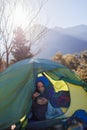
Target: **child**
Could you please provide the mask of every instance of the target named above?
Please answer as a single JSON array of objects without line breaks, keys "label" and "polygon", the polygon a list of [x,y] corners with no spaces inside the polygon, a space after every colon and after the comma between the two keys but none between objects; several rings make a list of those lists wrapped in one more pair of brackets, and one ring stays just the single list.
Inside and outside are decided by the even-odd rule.
[{"label": "child", "polygon": [[47,107],[48,99],[47,98],[47,94],[45,90],[44,84],[42,82],[38,82],[36,87],[37,89],[35,93],[33,95],[33,103],[32,107],[33,119],[36,120],[45,120],[46,119],[45,114],[46,116]]}]

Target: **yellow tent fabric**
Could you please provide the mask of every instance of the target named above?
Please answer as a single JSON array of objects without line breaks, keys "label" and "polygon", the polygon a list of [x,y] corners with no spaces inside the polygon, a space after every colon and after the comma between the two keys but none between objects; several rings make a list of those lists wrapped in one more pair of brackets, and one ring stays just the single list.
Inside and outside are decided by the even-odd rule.
[{"label": "yellow tent fabric", "polygon": [[65,114],[67,116],[71,116],[75,111],[79,109],[83,109],[83,110],[87,111],[87,92],[85,91],[84,90],[82,87],[68,83],[67,84],[69,88],[70,96],[71,101],[70,106]]}]

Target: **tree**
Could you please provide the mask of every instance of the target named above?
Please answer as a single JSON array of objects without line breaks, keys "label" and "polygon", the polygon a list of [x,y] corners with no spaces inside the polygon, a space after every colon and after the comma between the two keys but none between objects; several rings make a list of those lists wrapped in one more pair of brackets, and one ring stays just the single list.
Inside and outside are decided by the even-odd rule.
[{"label": "tree", "polygon": [[14,1],[12,5],[11,5],[10,1],[5,0],[1,0],[0,3],[0,33],[1,39],[0,37],[0,42],[1,46],[0,44],[1,55],[0,53],[2,60],[4,56],[5,61],[6,59],[6,63],[7,65],[5,66],[8,66],[8,63],[10,51],[12,47],[11,40],[13,32],[12,33],[13,28],[12,24],[13,25],[11,18],[13,18],[11,16],[11,12],[12,14],[14,7],[15,9],[16,1]]},{"label": "tree", "polygon": [[[37,1],[31,0],[11,0],[13,1],[9,0],[0,0],[0,52],[1,58],[5,60],[6,61],[6,65],[8,68],[9,62],[9,58],[12,50],[14,46],[13,44],[13,40],[14,36],[13,38],[14,33],[13,33],[14,31],[13,30],[19,26],[24,28],[24,29],[27,35],[28,33],[29,35],[29,31],[31,27],[35,24],[35,20],[36,22],[38,18],[39,20],[39,16],[41,11],[43,7],[47,1],[48,0],[35,0]],[[44,36],[43,35],[44,30],[43,30],[38,34],[42,34],[41,35],[37,35],[37,36],[36,40],[33,40],[33,42],[31,38],[30,37],[31,44],[32,42],[31,47],[33,43],[36,42],[37,39],[39,39]],[[31,33],[30,34],[31,36]],[[30,45],[30,42],[29,43]]]},{"label": "tree", "polygon": [[73,54],[72,56],[72,54],[68,54],[64,55],[62,53],[58,52],[53,58],[53,60],[58,62],[64,65],[73,70],[76,70],[79,65],[79,60],[77,56]]},{"label": "tree", "polygon": [[14,32],[14,36],[15,34],[14,38],[13,43],[14,46],[12,50],[12,54],[14,58],[15,61],[19,61],[26,58],[30,58],[34,56],[33,55],[30,51],[31,48],[30,47],[28,44],[28,42],[26,38],[26,36],[23,30],[21,29],[23,28],[18,27]]},{"label": "tree", "polygon": [[85,63],[87,63],[87,51],[82,51],[84,52],[81,52],[80,56],[82,61]]},{"label": "tree", "polygon": [[81,78],[82,79],[87,83],[87,51],[84,51],[80,53],[79,57],[80,65],[78,67],[76,72]]},{"label": "tree", "polygon": [[85,65],[80,65],[77,69],[76,73],[80,76],[82,80],[84,80],[87,84],[87,64],[83,64]]},{"label": "tree", "polygon": [[65,59],[64,58],[62,53],[60,52],[56,53],[56,54],[52,59],[55,61],[65,65],[66,63]]},{"label": "tree", "polygon": [[63,65],[65,65],[69,68],[73,70],[77,70],[78,66],[80,65],[79,60],[77,56],[73,54],[67,54],[63,56],[65,61],[65,64]]},{"label": "tree", "polygon": [[53,57],[53,60],[61,63],[69,68],[79,75],[80,78],[81,76],[81,79],[85,81],[87,84],[87,51],[84,51],[79,54],[67,54],[64,55],[61,53],[54,54],[56,55]]},{"label": "tree", "polygon": [[5,61],[2,60],[2,58],[0,58],[0,72],[2,72],[5,68],[6,64]]}]

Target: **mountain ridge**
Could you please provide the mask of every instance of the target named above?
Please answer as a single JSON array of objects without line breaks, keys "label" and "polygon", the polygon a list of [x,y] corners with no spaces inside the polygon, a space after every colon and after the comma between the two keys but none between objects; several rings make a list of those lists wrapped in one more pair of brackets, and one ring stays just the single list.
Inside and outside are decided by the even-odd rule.
[{"label": "mountain ridge", "polygon": [[[56,53],[60,51],[60,52],[64,54],[71,53],[71,54],[74,53],[80,53],[82,51],[87,50],[87,39],[86,35],[87,31],[87,25],[78,25],[78,26],[66,28],[60,28],[62,27],[56,28],[58,27],[51,29],[53,28],[48,28],[46,27],[48,30],[44,37],[44,39],[43,37],[41,41],[40,41],[42,45],[41,48],[42,49],[40,53],[36,56],[42,58],[49,58],[53,57]],[[84,34],[82,33],[83,31],[84,33]],[[75,31],[76,30],[78,31]]]}]

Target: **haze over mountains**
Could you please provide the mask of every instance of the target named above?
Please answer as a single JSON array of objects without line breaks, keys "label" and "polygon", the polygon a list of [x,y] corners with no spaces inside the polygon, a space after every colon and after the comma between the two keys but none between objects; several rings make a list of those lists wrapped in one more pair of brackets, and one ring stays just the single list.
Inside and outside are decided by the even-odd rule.
[{"label": "haze over mountains", "polygon": [[[40,53],[36,56],[42,58],[50,58],[54,56],[57,52],[60,52],[64,54],[71,53],[80,53],[82,51],[87,50],[87,25],[77,25],[77,26],[66,28],[54,27],[56,28],[51,29],[47,28],[46,29],[47,31],[42,40],[41,39],[39,44],[38,44],[41,49]],[[40,33],[38,32],[41,31],[42,28],[45,28],[44,26],[40,25],[36,25],[36,28],[33,29],[35,29],[34,33],[36,34]]]}]

